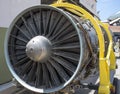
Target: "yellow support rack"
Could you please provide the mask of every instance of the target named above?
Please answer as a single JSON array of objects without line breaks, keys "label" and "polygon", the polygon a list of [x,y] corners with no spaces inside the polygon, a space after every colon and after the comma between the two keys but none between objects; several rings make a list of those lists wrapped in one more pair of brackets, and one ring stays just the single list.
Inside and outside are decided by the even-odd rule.
[{"label": "yellow support rack", "polygon": [[116,62],[115,64],[116,60],[115,55],[113,49],[113,39],[111,33],[109,29],[109,25],[107,23],[103,23],[100,21],[96,19],[98,21],[99,25],[101,25],[105,30],[108,36],[110,42],[109,45],[107,54],[106,59],[111,61],[109,61],[110,63],[110,67],[109,65],[110,69],[111,70],[115,70],[116,68]]},{"label": "yellow support rack", "polygon": [[[113,41],[112,36],[109,29],[109,25],[107,23],[103,23],[97,19],[96,20],[98,21],[99,25],[103,27],[105,30],[109,39],[109,44],[107,54],[104,60],[106,60],[103,62],[106,62],[106,66],[108,77],[108,83],[110,80],[110,70],[115,70],[116,68],[116,60],[115,55],[113,49]],[[102,94],[110,94],[109,91],[105,93],[100,93],[101,91],[105,91],[104,87],[100,87],[102,88],[99,88],[99,93]],[[103,82],[104,84],[104,80],[102,79],[106,79],[104,77],[105,74],[101,74],[100,72],[101,76],[100,82]],[[109,90],[111,89],[114,90],[114,86],[110,83],[109,88],[108,86]],[[106,85],[107,87],[107,83],[105,83]],[[102,66],[101,69],[102,71]],[[101,83],[100,85],[102,85]]]},{"label": "yellow support rack", "polygon": [[[98,93],[101,94],[110,94],[111,87],[112,88],[114,87],[111,85],[110,78],[110,69],[115,69],[116,65],[115,64],[115,58],[114,53],[112,47],[112,37],[108,29],[108,26],[106,24],[102,24],[101,22],[97,20],[85,10],[82,8],[76,5],[70,3],[64,2],[62,1],[64,0],[58,0],[57,2],[51,5],[51,6],[56,7],[60,8],[59,7],[65,8],[65,9],[70,11],[75,14],[81,17],[81,16],[85,18],[86,19],[90,20],[96,31],[99,41],[99,68],[100,72],[99,70],[100,76],[100,84]],[[99,25],[101,24],[104,27],[107,32],[110,42],[108,52],[106,58],[104,54],[105,50],[104,39],[103,34]],[[110,65],[109,63],[110,61]]]}]

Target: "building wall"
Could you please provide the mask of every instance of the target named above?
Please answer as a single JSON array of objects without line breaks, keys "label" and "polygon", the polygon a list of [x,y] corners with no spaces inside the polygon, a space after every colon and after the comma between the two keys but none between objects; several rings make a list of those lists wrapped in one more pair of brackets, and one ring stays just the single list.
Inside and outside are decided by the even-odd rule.
[{"label": "building wall", "polygon": [[79,2],[83,5],[90,11],[95,15],[97,15],[96,5],[97,1],[95,0],[79,0]]},{"label": "building wall", "polygon": [[[0,27],[9,27],[9,26],[12,21],[20,12],[29,7],[37,5],[40,5],[41,1],[42,0],[0,0]],[[97,15],[96,12],[96,0],[79,0],[80,3],[86,7],[87,7],[87,9],[91,11],[93,14]]]},{"label": "building wall", "polygon": [[5,61],[4,50],[4,44],[5,34],[7,30],[7,29],[13,20],[20,12],[29,7],[37,5],[40,5],[40,0],[0,0],[0,85],[9,81],[12,80],[12,77],[9,71]]},{"label": "building wall", "polygon": [[0,85],[7,82],[11,80],[12,77],[5,62],[4,49],[4,37],[7,29],[5,28],[0,28]]},{"label": "building wall", "polygon": [[37,5],[40,5],[40,0],[0,0],[0,27],[9,27],[9,26],[12,21],[20,12],[29,7]]},{"label": "building wall", "polygon": [[110,26],[111,31],[114,33],[114,36],[116,42],[119,38],[120,40],[120,26]]}]

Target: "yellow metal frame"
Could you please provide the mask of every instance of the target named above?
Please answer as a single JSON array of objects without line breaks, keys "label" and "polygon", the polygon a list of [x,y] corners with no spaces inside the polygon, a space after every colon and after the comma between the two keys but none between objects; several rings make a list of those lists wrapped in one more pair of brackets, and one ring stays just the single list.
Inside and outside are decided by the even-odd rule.
[{"label": "yellow metal frame", "polygon": [[[110,94],[110,89],[113,87],[110,82],[110,69],[115,69],[116,65],[115,64],[115,57],[112,47],[112,37],[109,30],[108,29],[108,25],[106,24],[101,23],[100,21],[96,19],[85,10],[82,8],[76,5],[70,3],[64,2],[62,1],[64,0],[58,0],[57,2],[51,5],[51,6],[56,7],[62,7],[81,17],[81,16],[85,18],[86,19],[90,20],[96,31],[98,37],[99,43],[99,62],[100,78],[100,84],[98,93],[101,94]],[[103,34],[99,25],[103,26],[107,33],[110,41],[108,52],[106,58],[104,55],[105,50],[104,39]]]},{"label": "yellow metal frame", "polygon": [[[100,21],[96,19],[98,21],[99,25],[103,27],[105,30],[107,34],[109,39],[109,43],[107,55],[103,60],[104,63],[105,61],[105,65],[101,64],[100,69],[101,71],[100,71],[100,75],[101,75],[100,79],[101,77],[100,82],[102,82],[100,84],[99,93],[102,94],[100,93],[102,92],[100,91],[105,92],[107,93],[102,93],[103,94],[110,94],[110,90],[111,89],[115,90],[114,89],[114,87],[110,82],[110,70],[115,70],[116,68],[116,60],[115,55],[113,49],[113,41],[112,36],[109,30],[109,25],[107,23],[103,23]],[[102,80],[105,79],[105,75],[106,74],[102,73],[101,72],[103,72],[102,70],[104,66],[105,68],[106,66],[106,71],[107,77],[106,81],[108,81],[107,83],[103,82],[106,80]],[[106,83],[106,86],[109,90],[109,91],[105,91],[107,90],[102,86],[103,84],[102,83],[104,83],[104,86]]]},{"label": "yellow metal frame", "polygon": [[96,19],[98,21],[99,25],[101,25],[105,30],[108,36],[110,43],[109,42],[108,52],[107,53],[106,60],[111,60],[109,61],[110,65],[110,70],[115,70],[116,68],[116,60],[115,55],[113,49],[113,39],[111,34],[109,30],[109,25],[107,23],[103,23],[100,21]]}]

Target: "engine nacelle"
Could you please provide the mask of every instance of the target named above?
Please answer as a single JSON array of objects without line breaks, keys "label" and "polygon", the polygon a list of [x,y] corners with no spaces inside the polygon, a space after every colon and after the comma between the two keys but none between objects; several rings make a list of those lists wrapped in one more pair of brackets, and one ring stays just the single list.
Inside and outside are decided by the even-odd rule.
[{"label": "engine nacelle", "polygon": [[[44,5],[39,5],[41,6],[36,6],[29,8],[25,10],[16,17],[10,26],[6,35],[5,46],[5,53],[7,64],[12,74],[19,83],[30,90],[40,93],[49,93],[61,90],[71,83],[73,83],[77,80],[81,81],[84,79],[89,78],[89,75],[94,74],[93,69],[98,72],[99,47],[97,34],[93,26],[89,20],[82,18],[84,17],[79,17],[69,11],[65,10],[61,8],[61,9],[50,6]],[[106,46],[107,48],[109,42],[106,38]],[[78,77],[79,75],[79,79],[75,79]]]}]

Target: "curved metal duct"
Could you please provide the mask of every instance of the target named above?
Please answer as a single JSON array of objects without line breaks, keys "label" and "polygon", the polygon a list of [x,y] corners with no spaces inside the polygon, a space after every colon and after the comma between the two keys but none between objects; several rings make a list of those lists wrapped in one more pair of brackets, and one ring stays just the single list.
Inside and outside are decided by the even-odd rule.
[{"label": "curved metal duct", "polygon": [[[12,74],[16,79],[19,83],[30,90],[40,93],[48,93],[57,91],[64,88],[65,87],[69,84],[85,69],[89,71],[88,66],[94,66],[93,60],[93,52],[95,57],[97,57],[98,41],[95,30],[94,30],[89,21],[85,21],[85,20],[81,18],[81,19],[74,15],[69,12],[64,11],[60,9],[49,6],[41,5],[43,6],[38,6],[32,7],[24,11],[17,16],[14,20],[10,26],[6,35],[5,46],[5,55],[7,63],[8,66]],[[98,59],[96,58],[95,58],[96,61]]]}]

